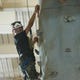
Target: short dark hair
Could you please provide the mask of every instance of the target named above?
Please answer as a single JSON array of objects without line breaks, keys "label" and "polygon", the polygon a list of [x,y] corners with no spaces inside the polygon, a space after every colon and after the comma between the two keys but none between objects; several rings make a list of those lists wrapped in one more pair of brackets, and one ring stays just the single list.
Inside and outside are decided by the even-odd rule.
[{"label": "short dark hair", "polygon": [[23,27],[20,21],[16,21],[11,24],[13,29],[18,29],[16,28],[22,27],[23,29]]},{"label": "short dark hair", "polygon": [[21,21],[16,21],[10,24],[13,26],[17,23],[21,24]]}]

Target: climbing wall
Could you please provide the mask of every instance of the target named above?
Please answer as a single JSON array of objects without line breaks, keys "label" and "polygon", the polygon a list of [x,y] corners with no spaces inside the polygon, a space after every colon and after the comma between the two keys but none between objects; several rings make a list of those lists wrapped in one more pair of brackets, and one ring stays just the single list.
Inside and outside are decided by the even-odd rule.
[{"label": "climbing wall", "polygon": [[[41,1],[41,5],[40,22],[40,30],[42,33],[41,37],[42,39],[42,43],[41,43],[44,50],[43,54],[44,54],[42,58],[45,58],[47,55],[47,60],[44,72],[45,76],[44,75],[44,80],[80,80],[80,0],[43,0]],[[44,63],[44,60],[43,61]]]}]

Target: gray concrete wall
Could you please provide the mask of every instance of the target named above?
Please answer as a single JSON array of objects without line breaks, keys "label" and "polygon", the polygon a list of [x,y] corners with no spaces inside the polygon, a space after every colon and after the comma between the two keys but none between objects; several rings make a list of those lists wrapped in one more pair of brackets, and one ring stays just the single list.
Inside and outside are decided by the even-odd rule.
[{"label": "gray concrete wall", "polygon": [[45,79],[43,80],[79,80],[80,78],[80,68],[79,70],[80,66],[80,5],[79,7],[80,1],[78,0],[67,0],[63,3],[62,3],[57,0],[43,0],[41,6],[42,7],[40,15],[40,29],[42,32],[43,33],[41,37],[42,37],[43,40],[42,45],[43,43],[42,47],[44,47],[44,53],[42,54],[45,54],[43,58],[45,58],[46,55],[47,57],[47,63],[45,69],[46,70],[45,73]]}]

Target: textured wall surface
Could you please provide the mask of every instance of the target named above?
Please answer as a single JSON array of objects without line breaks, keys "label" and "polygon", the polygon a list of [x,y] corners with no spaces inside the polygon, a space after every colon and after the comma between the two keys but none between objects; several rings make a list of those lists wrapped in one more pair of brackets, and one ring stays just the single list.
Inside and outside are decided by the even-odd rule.
[{"label": "textured wall surface", "polygon": [[[47,63],[45,69],[46,69],[45,74],[45,79],[43,80],[79,80],[80,78],[80,8],[79,4],[80,6],[80,1],[78,0],[62,0],[65,2],[61,2],[60,0],[43,0],[41,6],[42,7],[40,15],[40,30],[41,30],[43,34],[42,33],[43,42],[42,42],[44,49],[45,50],[43,54],[47,55]],[[42,57],[45,58],[45,57],[46,56]]]}]

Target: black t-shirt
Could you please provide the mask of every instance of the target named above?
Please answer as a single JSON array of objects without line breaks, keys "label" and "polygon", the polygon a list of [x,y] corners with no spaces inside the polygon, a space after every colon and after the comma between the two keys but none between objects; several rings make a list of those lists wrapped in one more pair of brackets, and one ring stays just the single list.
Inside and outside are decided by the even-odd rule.
[{"label": "black t-shirt", "polygon": [[30,47],[29,42],[29,38],[27,36],[25,31],[22,31],[22,32],[18,34],[15,36],[14,35],[14,39],[17,51],[20,57],[21,54],[24,59],[25,59],[29,57],[30,58],[34,59],[34,55],[32,49]]}]

